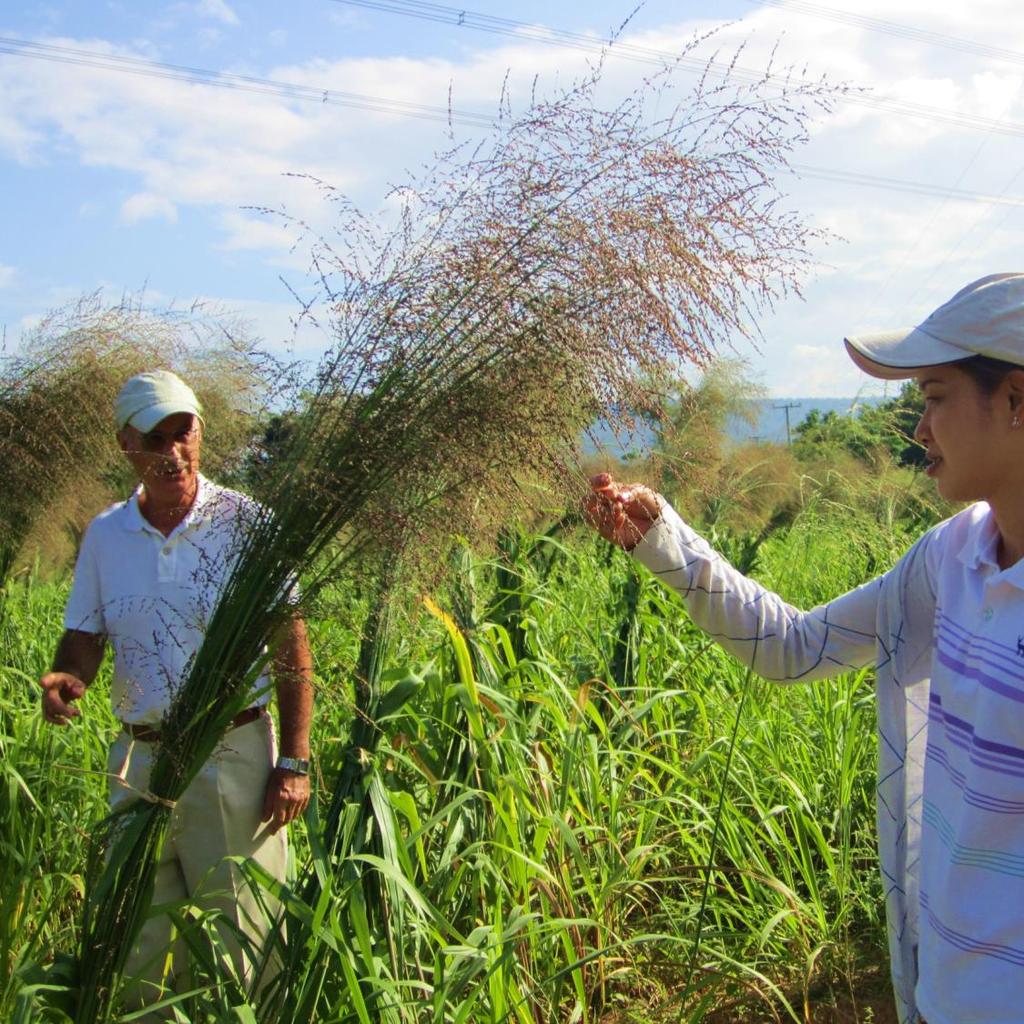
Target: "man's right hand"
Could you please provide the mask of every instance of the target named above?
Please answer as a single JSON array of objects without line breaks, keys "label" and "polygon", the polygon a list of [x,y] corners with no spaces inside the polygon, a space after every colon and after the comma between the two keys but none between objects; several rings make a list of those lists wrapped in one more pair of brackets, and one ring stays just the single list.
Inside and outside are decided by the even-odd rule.
[{"label": "man's right hand", "polygon": [[80,711],[72,706],[72,702],[81,698],[86,691],[86,684],[78,677],[66,672],[49,672],[40,679],[42,690],[42,711],[44,720],[50,724],[66,726],[70,719],[80,715]]}]

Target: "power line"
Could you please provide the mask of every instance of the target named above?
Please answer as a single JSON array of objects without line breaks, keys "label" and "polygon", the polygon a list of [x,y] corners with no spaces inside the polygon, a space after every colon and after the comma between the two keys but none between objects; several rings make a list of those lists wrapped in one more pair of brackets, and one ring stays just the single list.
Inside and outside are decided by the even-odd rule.
[{"label": "power line", "polygon": [[[966,241],[982,223],[985,217],[984,213],[978,215],[967,230],[961,234],[952,247],[948,249],[943,257],[932,268],[919,286],[915,295],[924,291],[936,276],[949,262],[952,258],[963,246]],[[1004,225],[1010,213],[1004,215],[999,222],[989,230],[989,236],[993,237]],[[1005,187],[1007,189],[1014,184],[1024,171],[1022,168],[1018,168]]]},{"label": "power line", "polygon": [[[684,70],[747,82],[767,82],[780,88],[792,88],[792,83],[786,76],[742,67],[730,62],[714,62],[620,41],[605,40],[588,34],[487,15],[476,11],[417,0],[330,0],[335,3],[511,37],[515,39],[608,56],[661,67],[678,67]],[[1024,135],[1024,125],[974,115],[964,114],[890,97],[848,91],[837,97],[837,101],[875,108],[958,127],[1014,136]]]},{"label": "power line", "polygon": [[279,98],[361,109],[475,127],[488,127],[496,123],[497,117],[485,114],[451,109],[338,90],[313,87],[286,82],[124,56],[105,54],[100,52],[10,38],[0,36],[0,53],[101,70],[118,72],[272,96]]},{"label": "power line", "polygon": [[[933,263],[932,268],[914,293],[916,302],[916,296],[926,289],[934,277],[960,248],[975,229],[991,216],[991,210],[983,210],[974,218],[970,227],[959,238],[938,263]],[[945,201],[938,204],[927,224],[922,229],[908,255],[912,254],[923,239],[930,234],[930,229],[945,206]],[[986,137],[980,144],[955,184],[957,186],[980,156],[988,142]],[[1021,173],[1019,168],[998,193],[1005,196],[1016,182]],[[1006,212],[1000,220],[1000,226],[1009,218],[1010,213]],[[1012,98],[1008,101],[1005,109],[1009,109]]]},{"label": "power line", "polygon": [[[444,24],[553,45],[579,49],[597,54],[612,52],[609,47],[610,41],[588,34],[494,16],[466,9],[416,0],[332,0],[347,5]],[[704,67],[704,62],[691,58],[681,60],[676,53],[615,41],[614,53],[637,61],[665,66],[678,64]]]},{"label": "power line", "polygon": [[977,192],[963,189],[849,171],[795,164],[790,164],[790,169],[799,176],[860,185],[892,191],[925,195],[992,205],[1024,207],[1024,197],[1016,197]]},{"label": "power line", "polygon": [[[867,30],[990,59],[1016,64],[1024,64],[1024,53],[979,43],[975,41],[867,16],[802,0],[749,0],[749,2],[786,11],[855,26]],[[920,293],[958,250],[982,222],[987,214],[981,213],[973,222],[938,264],[934,264],[915,294]],[[920,229],[914,242],[906,252],[903,262],[907,262],[931,229],[950,194],[945,194],[926,224]],[[980,156],[987,143],[987,137],[980,144],[959,175],[953,189],[957,187]],[[1019,170],[989,205],[1018,205],[1016,201],[1004,202],[1003,197],[1019,176]],[[1000,226],[1011,215],[1008,211],[1000,222]],[[881,290],[886,290],[893,278]],[[1002,113],[1009,109],[1009,102]]]},{"label": "power line", "polygon": [[[122,56],[109,55],[87,50],[0,37],[0,53],[109,71],[255,93],[284,99],[357,108],[396,115],[477,127],[491,127],[499,118],[482,114],[393,100],[382,97],[321,88]],[[901,192],[943,197],[957,200],[1015,207],[1024,206],[1024,198],[991,195],[967,190],[848,171],[803,165],[789,165],[792,172],[805,177]]]},{"label": "power line", "polygon": [[788,446],[792,444],[791,437],[790,412],[792,409],[799,408],[802,403],[798,402],[790,402],[781,404],[773,404],[773,409],[778,410],[784,410],[785,416],[787,444]]},{"label": "power line", "polygon": [[912,26],[870,17],[852,12],[800,0],[748,0],[748,2],[841,23],[857,26],[865,29],[948,49],[1010,63],[1024,64],[1024,53]]}]

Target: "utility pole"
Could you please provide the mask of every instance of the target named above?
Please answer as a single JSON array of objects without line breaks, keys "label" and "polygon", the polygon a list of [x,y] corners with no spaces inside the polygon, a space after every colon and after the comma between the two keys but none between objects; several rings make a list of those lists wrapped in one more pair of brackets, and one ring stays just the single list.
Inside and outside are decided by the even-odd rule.
[{"label": "utility pole", "polygon": [[797,402],[777,404],[772,407],[775,409],[782,409],[785,413],[787,445],[791,445],[790,414],[790,410],[796,408],[800,407],[801,403]]}]

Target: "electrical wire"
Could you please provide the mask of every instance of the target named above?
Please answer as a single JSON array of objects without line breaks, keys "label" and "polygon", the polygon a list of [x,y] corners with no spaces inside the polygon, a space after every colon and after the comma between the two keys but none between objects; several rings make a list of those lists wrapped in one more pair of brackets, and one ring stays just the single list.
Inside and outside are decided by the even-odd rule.
[{"label": "electrical wire", "polygon": [[977,192],[963,189],[855,172],[803,165],[791,164],[790,168],[797,176],[861,185],[893,191],[940,197],[946,199],[958,200],[993,205],[1024,207],[1024,198]]},{"label": "electrical wire", "polygon": [[268,79],[110,54],[58,45],[34,42],[0,36],[0,53],[101,70],[118,72],[272,96],[285,99],[348,107],[474,127],[489,127],[499,119],[495,116],[338,90],[314,87]]},{"label": "electrical wire", "polygon": [[[498,121],[498,117],[341,91],[215,71],[130,57],[104,54],[88,50],[0,37],[0,53],[102,70],[260,94],[282,99],[341,106],[473,127],[491,127]],[[998,196],[962,189],[829,168],[804,165],[789,165],[796,175],[822,180],[991,205],[1024,206],[1024,198]]]},{"label": "electrical wire", "polygon": [[[784,75],[744,68],[730,62],[714,62],[616,40],[604,40],[592,35],[488,15],[466,9],[416,0],[330,0],[334,3],[507,36],[517,39],[664,67],[673,67],[745,82],[767,82],[781,88],[791,87],[791,81]],[[963,114],[896,98],[846,90],[836,101],[870,107],[953,126],[1013,136],[1024,135],[1024,124],[1005,122],[976,115]]]}]

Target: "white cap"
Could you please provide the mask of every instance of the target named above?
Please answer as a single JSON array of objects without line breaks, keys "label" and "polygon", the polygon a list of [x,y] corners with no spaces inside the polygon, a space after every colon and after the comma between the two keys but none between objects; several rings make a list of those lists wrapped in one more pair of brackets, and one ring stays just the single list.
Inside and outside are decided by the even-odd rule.
[{"label": "white cap", "polygon": [[925,367],[955,362],[979,355],[1024,366],[1024,273],[1006,273],[986,276],[966,286],[916,327],[844,338],[849,355],[864,372],[879,378],[896,379],[911,377]]},{"label": "white cap", "polygon": [[136,374],[124,384],[115,401],[114,411],[116,424],[119,431],[129,424],[144,433],[148,432],[166,417],[179,413],[191,413],[201,419],[201,407],[192,389],[173,373],[164,369]]}]

